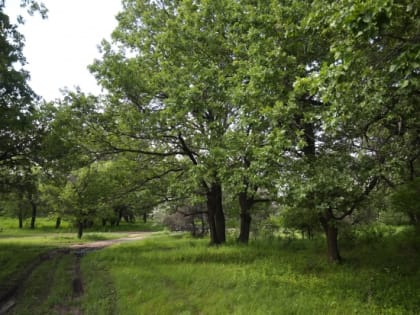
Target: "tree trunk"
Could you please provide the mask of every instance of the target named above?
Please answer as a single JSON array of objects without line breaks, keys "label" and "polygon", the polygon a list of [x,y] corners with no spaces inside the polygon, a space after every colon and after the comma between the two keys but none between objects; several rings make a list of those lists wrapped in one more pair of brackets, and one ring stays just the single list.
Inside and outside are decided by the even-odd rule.
[{"label": "tree trunk", "polygon": [[33,201],[31,201],[32,212],[30,228],[33,229],[35,228],[35,224],[37,212],[37,206],[35,202]]},{"label": "tree trunk", "polygon": [[303,126],[304,130],[304,134],[303,136],[306,143],[306,144],[303,149],[305,156],[311,159],[315,156],[316,151],[315,142],[315,134],[314,127],[313,123],[304,123]]},{"label": "tree trunk", "polygon": [[327,243],[327,248],[328,260],[331,262],[336,263],[340,263],[342,259],[339,252],[338,243],[338,231],[337,227],[332,224],[332,220],[330,214],[330,210],[328,210],[324,216],[321,216],[320,221],[322,226],[323,226],[326,237]]},{"label": "tree trunk", "polygon": [[81,239],[83,234],[83,227],[84,225],[82,220],[79,220],[78,223],[78,238]]},{"label": "tree trunk", "polygon": [[21,211],[18,215],[19,225],[19,229],[22,229],[23,227],[23,215]]},{"label": "tree trunk", "polygon": [[222,199],[222,189],[220,183],[213,183],[209,189],[206,195],[207,199],[207,209],[211,240],[211,244],[215,244],[215,245],[224,243],[226,241],[225,226],[225,219],[223,210]]},{"label": "tree trunk", "polygon": [[57,217],[56,222],[55,228],[57,229],[60,228],[61,224],[61,217]]},{"label": "tree trunk", "polygon": [[341,262],[341,257],[339,253],[338,242],[338,232],[337,228],[332,226],[328,226],[326,230],[327,243],[328,249],[328,258],[331,262],[335,262],[337,263]]},{"label": "tree trunk", "polygon": [[409,217],[410,224],[414,226],[419,226],[420,224],[420,218],[417,214],[412,211],[408,211],[407,214]]},{"label": "tree trunk", "polygon": [[206,231],[205,216],[204,214],[200,214],[201,226],[201,231],[200,235],[203,236],[205,235]]},{"label": "tree trunk", "polygon": [[307,233],[308,239],[313,239],[313,230],[311,226],[308,226],[307,229]]},{"label": "tree trunk", "polygon": [[208,209],[208,211],[207,215],[209,227],[210,235],[210,243],[213,244],[219,244],[217,237],[216,230],[216,226],[214,218],[214,213],[212,209]]},{"label": "tree trunk", "polygon": [[239,202],[241,211],[240,216],[240,233],[238,238],[238,242],[242,243],[246,243],[245,244],[249,242],[250,229],[251,223],[251,216],[249,212],[253,204],[253,200],[248,198],[246,192],[240,192],[238,198],[239,196]]},{"label": "tree trunk", "polygon": [[147,223],[147,212],[144,212],[143,215],[143,222],[146,223]]},{"label": "tree trunk", "polygon": [[122,219],[123,215],[123,209],[120,207],[118,210],[118,217],[116,222],[116,226],[120,226],[119,225]]},{"label": "tree trunk", "polygon": [[238,238],[238,242],[246,244],[249,242],[250,231],[251,221],[251,215],[248,213],[241,213],[240,215],[241,219],[240,226],[240,234]]},{"label": "tree trunk", "polygon": [[191,224],[192,228],[191,230],[191,234],[193,237],[197,237],[197,228],[195,222],[195,218],[196,217],[192,216]]}]

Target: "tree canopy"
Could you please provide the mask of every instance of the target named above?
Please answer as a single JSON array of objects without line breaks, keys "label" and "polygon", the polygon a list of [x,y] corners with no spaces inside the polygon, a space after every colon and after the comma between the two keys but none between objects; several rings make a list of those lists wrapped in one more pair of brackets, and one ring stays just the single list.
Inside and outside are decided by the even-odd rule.
[{"label": "tree canopy", "polygon": [[[316,226],[320,226],[327,240],[328,256],[331,261],[340,261],[338,235],[340,227],[373,220],[367,211],[382,193],[391,196],[387,205],[401,212],[402,200],[416,189],[419,175],[420,113],[419,99],[420,39],[419,10],[413,1],[270,1],[211,1],[123,0],[123,9],[117,16],[118,23],[111,40],[102,42],[100,57],[89,68],[108,93],[100,96],[87,95],[81,91],[67,92],[60,102],[34,107],[35,96],[27,84],[28,74],[11,66],[18,61],[23,62],[21,38],[6,16],[2,15],[3,69],[0,74],[5,83],[1,91],[2,120],[0,165],[5,165],[24,152],[31,152],[47,176],[43,188],[51,207],[65,207],[80,223],[89,216],[105,217],[116,207],[141,204],[149,211],[158,205],[173,204],[200,212],[204,203],[212,245],[226,242],[226,228],[235,216],[239,221],[239,241],[248,243],[252,218],[270,208],[273,216],[281,216],[284,225],[306,229],[310,235]],[[418,222],[418,212],[410,203],[408,212],[413,222]],[[28,149],[35,138],[39,151]],[[28,130],[41,137],[29,136]]]}]

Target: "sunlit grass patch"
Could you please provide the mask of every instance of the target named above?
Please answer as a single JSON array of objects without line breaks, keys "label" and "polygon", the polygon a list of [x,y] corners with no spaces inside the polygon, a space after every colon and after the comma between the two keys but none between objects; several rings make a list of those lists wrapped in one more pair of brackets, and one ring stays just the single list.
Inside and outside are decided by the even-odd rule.
[{"label": "sunlit grass patch", "polygon": [[[118,314],[315,314],[415,314],[420,305],[416,297],[420,292],[419,281],[414,281],[413,276],[420,281],[420,274],[416,273],[409,276],[397,272],[391,276],[381,267],[387,260],[382,260],[372,267],[354,250],[345,251],[344,255],[349,257],[349,262],[342,265],[331,265],[325,261],[323,243],[298,240],[292,243],[284,241],[256,242],[247,246],[240,246],[233,244],[217,247],[208,246],[208,240],[196,240],[180,237],[160,237],[139,242],[121,245],[88,255],[84,261],[85,270],[93,278],[96,270],[107,270],[116,289],[116,309]],[[411,262],[401,268],[408,270],[413,266]],[[94,293],[88,292],[89,298],[94,301]],[[351,261],[360,261],[353,265]],[[403,296],[404,292],[408,292],[408,296]],[[398,291],[393,293],[393,287]]]}]

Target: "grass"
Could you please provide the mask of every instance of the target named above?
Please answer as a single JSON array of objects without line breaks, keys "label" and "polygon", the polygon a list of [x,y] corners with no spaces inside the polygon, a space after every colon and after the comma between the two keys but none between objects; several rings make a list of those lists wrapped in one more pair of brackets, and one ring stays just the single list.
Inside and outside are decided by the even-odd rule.
[{"label": "grass", "polygon": [[11,314],[16,315],[22,315],[63,314],[62,310],[69,311],[73,308],[78,307],[71,301],[72,292],[72,288],[69,284],[71,283],[73,274],[73,267],[75,256],[66,256],[60,257],[47,261],[34,271],[27,285],[21,294],[24,298],[23,302],[19,302],[12,310]]},{"label": "grass", "polygon": [[[55,229],[55,219],[46,217],[40,217],[36,219],[35,229],[30,229],[30,219],[25,219],[22,230],[18,228],[18,222],[17,218],[3,217],[0,216],[0,238],[3,238],[7,236],[31,236],[31,237],[37,234],[52,233],[66,233],[77,234],[77,228],[73,226],[70,221],[63,220],[59,229]],[[144,223],[140,221],[133,223],[127,223],[122,220],[120,226],[108,226],[110,225],[102,226],[101,224],[97,224],[90,228],[85,229],[83,233],[102,232],[120,232],[147,231],[153,232],[162,230],[163,227],[153,222]]]},{"label": "grass", "polygon": [[[384,227],[369,227],[344,236],[341,241],[344,264],[332,265],[326,262],[325,240],[281,239],[255,240],[245,247],[232,242],[218,247],[209,247],[207,239],[193,239],[183,234],[161,234],[145,240],[121,244],[86,254],[81,260],[81,270],[85,291],[82,297],[75,299],[72,295],[71,279],[74,275],[75,255],[58,256],[41,264],[28,279],[13,314],[72,314],[80,307],[84,314],[100,315],[109,314],[264,314],[420,314],[420,237],[414,231]],[[52,227],[54,222],[39,220],[39,224],[45,224],[44,230],[16,229],[14,221],[0,220],[0,266],[0,284],[7,282],[20,272],[22,268],[46,250],[79,242],[70,226],[65,227],[57,233]],[[118,230],[105,231],[99,228],[84,235],[82,242],[122,237],[128,235],[128,228],[124,225]],[[141,229],[140,223],[136,229]]]},{"label": "grass", "polygon": [[98,227],[91,229],[86,229],[83,238],[79,240],[76,235],[76,229],[72,227],[69,222],[63,221],[61,229],[55,229],[55,220],[46,218],[38,218],[35,229],[29,229],[29,220],[25,221],[24,228],[19,229],[17,219],[4,217],[0,217],[0,293],[7,288],[4,284],[10,284],[19,279],[24,268],[34,261],[39,260],[40,255],[55,248],[64,247],[71,244],[88,242],[126,237],[130,232],[137,231],[148,231],[160,229],[152,223],[143,223],[129,224],[123,223],[118,227]]},{"label": "grass", "polygon": [[[116,314],[324,314],[418,314],[420,310],[420,283],[418,238],[402,233],[391,238],[385,236],[373,243],[360,239],[354,244],[349,243],[343,254],[348,260],[342,265],[330,265],[325,260],[323,240],[314,241],[298,240],[287,242],[279,240],[254,242],[248,246],[229,245],[218,247],[209,247],[206,240],[194,240],[187,237],[159,237],[136,243],[123,244],[87,255],[82,262],[84,272],[89,281],[83,302],[85,314],[112,314],[106,312],[106,305],[111,305]],[[103,305],[103,311],[98,312],[91,306],[100,299]]]}]

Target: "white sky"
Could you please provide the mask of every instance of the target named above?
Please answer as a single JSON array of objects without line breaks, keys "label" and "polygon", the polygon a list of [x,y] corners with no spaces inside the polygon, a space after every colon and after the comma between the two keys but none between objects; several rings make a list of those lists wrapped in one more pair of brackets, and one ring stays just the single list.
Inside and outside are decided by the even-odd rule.
[{"label": "white sky", "polygon": [[97,47],[104,38],[109,39],[110,35],[117,25],[115,16],[121,9],[121,0],[42,0],[48,9],[48,19],[43,20],[38,14],[31,17],[26,15],[24,10],[19,7],[20,0],[6,0],[6,11],[12,19],[19,13],[24,16],[26,23],[19,27],[20,32],[26,37],[24,53],[28,63],[25,67],[31,74],[30,86],[36,93],[48,101],[62,97],[61,89],[66,87],[72,90],[78,85],[83,91],[97,94],[101,92],[94,77],[88,71],[87,66],[93,63],[94,59],[100,57]]}]

